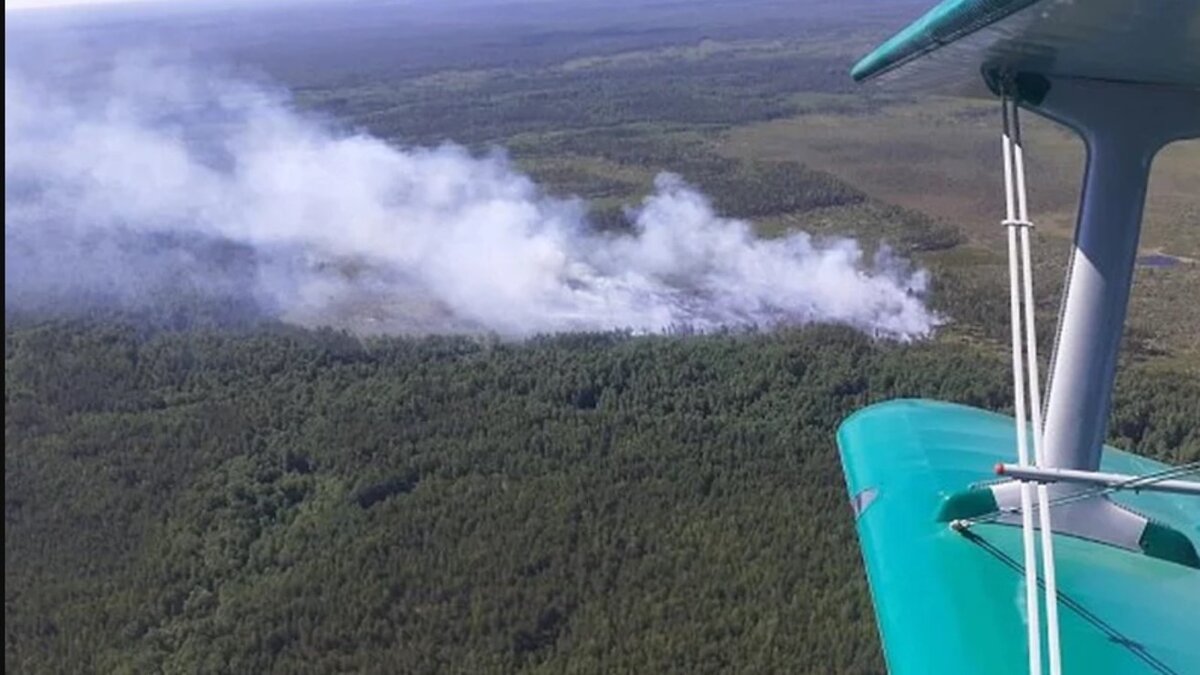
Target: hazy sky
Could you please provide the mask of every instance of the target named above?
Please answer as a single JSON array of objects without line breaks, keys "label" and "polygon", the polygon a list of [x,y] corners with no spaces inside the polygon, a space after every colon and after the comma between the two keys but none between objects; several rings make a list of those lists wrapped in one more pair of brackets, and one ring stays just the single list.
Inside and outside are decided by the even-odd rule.
[{"label": "hazy sky", "polygon": [[148,2],[161,0],[5,0],[5,11],[70,6],[92,6],[106,4],[121,4],[133,2]]}]

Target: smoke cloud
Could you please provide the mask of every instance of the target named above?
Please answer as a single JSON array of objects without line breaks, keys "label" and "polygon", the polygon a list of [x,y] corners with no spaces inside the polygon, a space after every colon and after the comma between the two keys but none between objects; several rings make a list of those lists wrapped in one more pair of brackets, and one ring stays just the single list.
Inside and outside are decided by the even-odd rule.
[{"label": "smoke cloud", "polygon": [[660,174],[650,195],[629,215],[634,231],[614,234],[592,229],[581,200],[552,198],[514,168],[502,153],[477,156],[460,147],[399,148],[363,134],[342,133],[290,110],[286,94],[268,86],[173,62],[143,57],[121,59],[98,74],[46,77],[5,65],[5,303],[28,306],[88,302],[137,307],[179,293],[222,298],[247,297],[271,313],[298,323],[343,325],[370,332],[495,332],[512,338],[557,331],[624,329],[648,332],[684,326],[699,330],[733,326],[837,322],[903,340],[928,334],[937,321],[921,300],[928,279],[883,249],[869,261],[858,243],[849,239],[817,240],[803,233],[759,240],[748,223],[720,217],[705,197],[673,174]]}]

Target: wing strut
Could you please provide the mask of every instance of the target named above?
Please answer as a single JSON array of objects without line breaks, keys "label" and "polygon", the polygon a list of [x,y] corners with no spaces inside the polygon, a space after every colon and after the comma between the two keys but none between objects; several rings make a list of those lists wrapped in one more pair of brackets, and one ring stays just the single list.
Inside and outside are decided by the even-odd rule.
[{"label": "wing strut", "polygon": [[[1008,230],[1011,326],[1017,439],[1018,465],[1023,468],[1030,466],[1026,420],[1026,370],[1028,374],[1028,409],[1032,417],[1033,465],[1041,468],[1043,431],[1039,371],[1037,354],[1030,237],[1023,151],[1021,140],[1018,106],[1005,95],[1001,98],[1004,130],[1002,138],[1005,180],[1006,217],[1002,223]],[[1030,675],[1041,675],[1041,642],[1037,574],[1036,546],[1034,542],[1031,485],[1022,480],[1020,488]],[[1048,491],[1044,482],[1036,485],[1041,541],[1050,675],[1061,675],[1056,579]],[[1022,346],[1022,323],[1025,329]],[[1022,299],[1025,307],[1022,321]]]}]

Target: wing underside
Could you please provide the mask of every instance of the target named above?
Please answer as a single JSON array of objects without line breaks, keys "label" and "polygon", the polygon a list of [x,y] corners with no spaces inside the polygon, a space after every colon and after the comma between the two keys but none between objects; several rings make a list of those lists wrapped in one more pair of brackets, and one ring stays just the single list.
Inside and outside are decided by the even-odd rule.
[{"label": "wing underside", "polygon": [[1180,87],[1200,87],[1200,4],[1195,0],[945,0],[861,60],[851,72],[855,80],[863,81],[884,76],[906,88],[949,93],[987,94],[979,73],[988,68],[1034,72],[1046,75],[1120,81]]}]

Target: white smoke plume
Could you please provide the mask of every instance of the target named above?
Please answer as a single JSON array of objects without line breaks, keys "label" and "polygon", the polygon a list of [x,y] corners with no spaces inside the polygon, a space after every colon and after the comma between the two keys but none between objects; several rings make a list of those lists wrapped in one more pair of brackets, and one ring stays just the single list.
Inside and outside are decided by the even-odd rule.
[{"label": "white smoke plume", "polygon": [[868,262],[857,242],[849,239],[815,240],[802,232],[767,241],[756,237],[750,224],[717,216],[707,198],[670,173],[660,175],[650,196],[631,213],[633,233],[603,233],[590,228],[582,201],[550,198],[499,153],[476,157],[460,147],[398,148],[366,135],[339,133],[290,109],[285,95],[269,87],[154,58],[128,58],[87,77],[39,77],[5,65],[5,302],[58,303],[81,295],[135,305],[171,289],[213,294],[248,293],[262,305],[293,321],[399,332],[492,331],[512,338],[557,331],[624,329],[647,332],[682,326],[705,331],[714,327],[839,322],[903,340],[927,334],[937,321],[921,300],[928,278],[882,251]]}]

